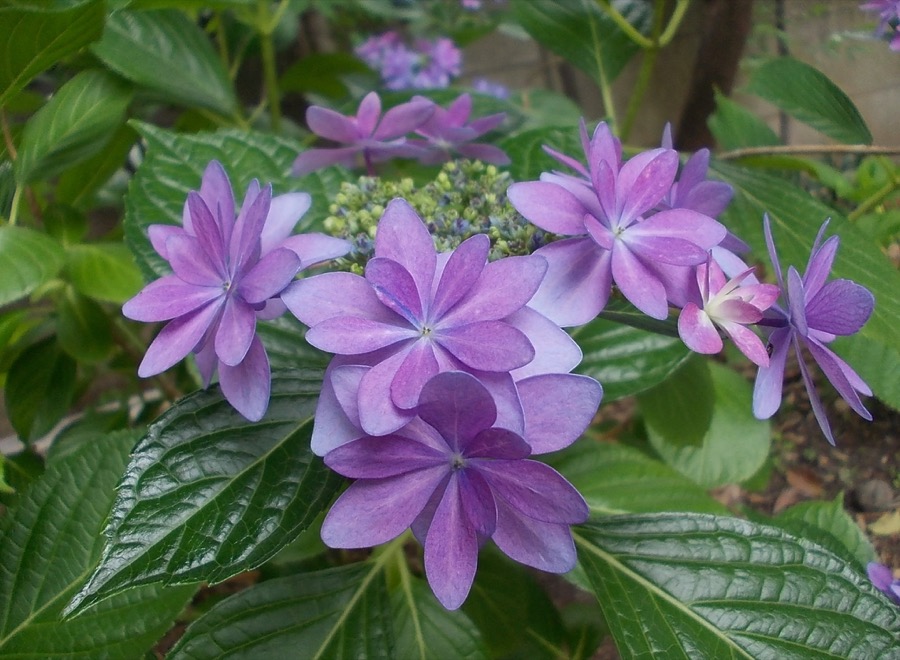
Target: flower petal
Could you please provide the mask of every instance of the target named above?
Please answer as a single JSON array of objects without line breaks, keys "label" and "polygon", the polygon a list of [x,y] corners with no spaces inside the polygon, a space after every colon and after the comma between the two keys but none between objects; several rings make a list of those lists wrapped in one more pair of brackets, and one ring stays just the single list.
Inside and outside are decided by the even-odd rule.
[{"label": "flower petal", "polygon": [[668,317],[668,308],[666,292],[665,288],[656,275],[641,262],[629,249],[627,245],[619,242],[612,252],[611,265],[612,276],[623,295],[639,309],[652,318],[663,320]]},{"label": "flower petal", "polygon": [[216,354],[223,363],[230,366],[234,366],[240,363],[245,357],[255,336],[256,326],[256,317],[254,309],[247,303],[233,296],[228,296],[225,300],[222,317],[215,335],[215,346]]},{"label": "flower petal", "polygon": [[509,506],[530,518],[544,522],[576,524],[586,521],[589,515],[588,506],[576,489],[561,475],[548,465],[532,460],[495,460],[479,462],[477,468],[489,483],[496,498],[502,498]]},{"label": "flower petal", "polygon": [[216,271],[225,272],[225,244],[219,227],[202,197],[197,192],[191,191],[188,195],[187,201],[193,229],[193,235],[197,238],[202,252],[206,254],[209,260],[215,267]]},{"label": "flower petal", "polygon": [[199,193],[214,216],[220,228],[223,240],[223,244],[227,244],[235,221],[235,204],[232,187],[226,172],[219,161],[213,160],[207,166],[202,177]]},{"label": "flower petal", "polygon": [[378,299],[366,279],[356,274],[340,272],[330,272],[292,282],[280,296],[295,317],[311,328],[329,318],[346,316],[364,318],[377,322],[398,324],[403,322],[402,318],[385,307]]},{"label": "flower petal", "polygon": [[[807,296],[810,298],[817,294],[825,282],[831,271],[832,267],[840,241],[839,236],[832,236],[819,247],[814,249],[811,254],[803,280],[804,288],[807,292]],[[820,230],[820,237],[825,228],[827,221]]]},{"label": "flower petal", "polygon": [[724,345],[718,331],[707,313],[695,304],[688,302],[681,311],[678,318],[678,332],[681,339],[690,350],[703,354],[716,354],[720,352]]},{"label": "flower petal", "polygon": [[329,318],[317,324],[307,332],[306,338],[309,343],[321,350],[342,355],[360,355],[407,340],[415,339],[420,335],[414,328],[357,317],[344,316]]},{"label": "flower petal", "polygon": [[407,411],[416,407],[423,387],[432,377],[438,374],[439,368],[432,344],[427,341],[417,341],[412,344],[391,385],[391,399],[396,406]]},{"label": "flower petal", "polygon": [[430,379],[422,389],[417,410],[419,416],[439,433],[453,451],[464,451],[470,442],[480,433],[493,425],[497,415],[497,408],[487,389],[471,374],[458,371],[440,373]]},{"label": "flower petal", "polygon": [[162,372],[174,365],[194,350],[208,329],[215,321],[220,309],[221,305],[214,301],[169,322],[160,332],[150,345],[138,369],[138,376],[148,377]]},{"label": "flower petal", "polygon": [[498,515],[496,528],[492,539],[503,552],[516,561],[538,569],[554,573],[564,573],[574,568],[576,561],[576,552],[569,526],[565,524],[548,523],[535,520],[522,514],[508,505],[500,497],[495,497]]},{"label": "flower petal", "polygon": [[[813,339],[807,342],[807,347],[822,371],[841,396],[857,414],[870,421],[872,417],[871,413],[864,407],[851,380],[848,376],[847,371],[856,376],[856,380],[861,380],[849,366],[827,347]],[[872,392],[866,386],[865,393]]]},{"label": "flower petal", "polygon": [[384,141],[400,138],[422,126],[431,116],[435,110],[435,104],[429,100],[412,101],[398,105],[386,111],[383,117],[372,135],[374,139]]},{"label": "flower petal", "polygon": [[[356,400],[358,389],[358,382],[362,375],[361,372],[357,378],[357,386],[353,391],[353,397],[355,418],[351,420],[335,393],[335,389],[332,383],[338,359],[334,359],[326,370],[318,400],[315,414],[313,430],[310,443],[312,451],[318,456],[322,456],[339,446],[361,437],[364,433],[359,426],[358,410],[356,404]],[[344,366],[343,369],[359,369],[363,372],[368,371],[368,367],[356,367]]]},{"label": "flower petal", "polygon": [[172,236],[187,234],[183,227],[173,225],[159,224],[153,224],[148,227],[148,237],[155,251],[165,260],[169,261],[168,251],[166,247],[166,241]]},{"label": "flower petal", "polygon": [[807,302],[805,316],[810,328],[836,335],[850,335],[859,331],[871,316],[875,302],[874,297],[868,289],[850,280],[840,279],[830,281],[819,288],[818,292]]},{"label": "flower petal", "polygon": [[434,333],[434,341],[470,368],[485,371],[508,371],[525,365],[534,358],[535,350],[523,332],[501,321],[485,321],[443,329]]},{"label": "flower petal", "polygon": [[154,322],[172,319],[186,314],[211,301],[224,295],[221,287],[200,286],[183,282],[180,278],[170,274],[152,282],[122,306],[123,315],[135,321]]},{"label": "flower petal", "polygon": [[753,396],[753,413],[757,419],[767,419],[776,413],[781,403],[785,364],[794,329],[787,327],[776,329],[769,337],[769,344],[772,348],[769,357],[769,367],[759,367],[755,381]]},{"label": "flower petal", "polygon": [[357,110],[355,120],[358,138],[367,138],[372,136],[381,113],[381,100],[377,93],[373,91],[368,93],[361,102]]},{"label": "flower petal", "polygon": [[524,413],[525,425],[524,437],[532,449],[532,454],[540,454],[558,450],[568,446],[578,439],[591,422],[598,409],[602,396],[602,388],[596,380],[587,376],[568,374],[545,374],[527,378],[516,383]]},{"label": "flower petal", "polygon": [[267,254],[251,268],[238,284],[238,292],[245,301],[252,304],[260,303],[281,293],[293,279],[300,267],[301,261],[293,251],[285,248],[279,248]]},{"label": "flower petal", "polygon": [[398,476],[411,471],[440,466],[449,467],[450,460],[447,454],[436,451],[431,447],[401,435],[389,435],[379,437],[365,436],[336,448],[325,455],[324,462],[333,470],[346,477],[354,479],[378,479]]},{"label": "flower petal", "polygon": [[492,459],[515,460],[525,459],[532,454],[531,446],[518,434],[505,428],[493,427],[478,432],[465,446],[463,450],[466,457],[476,459],[481,458]]},{"label": "flower petal", "polygon": [[677,152],[660,148],[640,153],[627,161],[620,169],[616,178],[616,197],[618,201],[620,217],[624,220],[636,218],[652,208],[669,192],[677,172],[679,162]]},{"label": "flower petal", "polygon": [[517,380],[544,373],[569,373],[582,361],[582,352],[576,341],[556,324],[545,316],[526,306],[503,320],[523,332],[535,350],[535,356],[528,364],[514,370],[512,375]]},{"label": "flower petal", "polygon": [[369,260],[365,269],[365,277],[381,303],[416,327],[423,319],[423,295],[430,296],[430,290],[423,291],[418,288],[411,274],[400,264],[388,258],[376,257]]},{"label": "flower petal", "polygon": [[457,610],[466,599],[474,579],[477,565],[478,543],[476,531],[464,511],[459,490],[459,480],[452,475],[443,496],[437,507],[426,537],[424,557],[426,577],[436,597],[447,610]]},{"label": "flower petal", "polygon": [[295,160],[291,170],[293,175],[301,177],[323,168],[338,164],[348,168],[353,168],[357,163],[363,147],[355,145],[350,147],[334,148],[319,148],[309,149],[300,153]]},{"label": "flower petal", "polygon": [[769,357],[767,353],[766,348],[761,339],[750,329],[738,323],[725,322],[720,325],[724,331],[741,352],[756,365],[760,367],[766,367],[769,363]]},{"label": "flower petal", "polygon": [[487,259],[490,248],[490,240],[486,235],[480,234],[466,239],[455,249],[451,253],[441,272],[439,281],[430,308],[430,317],[435,318],[440,318],[470,292],[487,264]]},{"label": "flower petal", "polygon": [[409,422],[415,416],[414,412],[402,410],[393,403],[391,396],[391,385],[406,355],[406,351],[402,350],[375,365],[362,376],[358,392],[358,407],[361,428],[368,434],[377,436],[392,433]]},{"label": "flower petal", "polygon": [[686,209],[674,209],[657,213],[644,220],[629,227],[628,236],[644,236],[663,237],[682,240],[694,244],[705,252],[720,243],[727,234],[726,228],[720,223],[705,215]]},{"label": "flower petal", "polygon": [[378,225],[375,240],[375,256],[388,258],[402,265],[412,276],[419,292],[428,296],[432,290],[435,272],[436,256],[433,240],[425,225],[412,207],[405,200],[397,198],[389,203]]},{"label": "flower petal", "polygon": [[578,235],[584,233],[583,218],[587,210],[583,204],[567,190],[554,183],[539,181],[515,183],[507,189],[507,196],[511,204],[528,220],[544,230],[563,235]]},{"label": "flower petal", "polygon": [[268,183],[247,207],[246,199],[236,221],[229,247],[230,261],[232,270],[235,274],[245,272],[248,267],[259,258],[261,250],[260,238],[268,214],[272,196],[272,186]]},{"label": "flower petal", "polygon": [[259,421],[265,414],[269,401],[271,381],[268,357],[262,344],[258,337],[254,336],[243,360],[231,367],[223,361],[219,365],[220,386],[225,397],[238,412],[250,421]]},{"label": "flower petal", "polygon": [[310,131],[320,136],[333,141],[346,144],[351,144],[361,137],[355,120],[347,117],[335,111],[322,107],[313,105],[306,110],[306,121]]},{"label": "flower petal", "polygon": [[311,206],[311,197],[308,193],[300,192],[291,192],[272,197],[269,209],[260,237],[261,243],[261,254],[266,254],[288,237],[301,218]]},{"label": "flower petal", "polygon": [[167,251],[174,273],[185,282],[196,285],[221,288],[224,282],[228,282],[229,276],[224,263],[213,262],[205,251],[202,242],[194,237],[183,233],[170,236],[167,242]]},{"label": "flower petal", "polygon": [[[343,256],[350,252],[353,246],[348,241],[319,233],[305,233],[291,236],[283,240],[280,245],[293,251],[301,259],[301,269],[305,269],[320,263]],[[263,252],[267,251],[263,243]]]}]

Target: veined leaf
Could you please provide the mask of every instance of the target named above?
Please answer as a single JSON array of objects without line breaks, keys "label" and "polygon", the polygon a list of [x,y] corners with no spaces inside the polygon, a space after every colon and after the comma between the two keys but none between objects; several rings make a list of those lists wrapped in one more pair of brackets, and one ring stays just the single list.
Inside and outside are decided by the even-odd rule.
[{"label": "veined leaf", "polygon": [[649,428],[661,430],[668,444],[674,447],[687,446],[701,446],[711,424],[715,402],[715,394],[707,358],[694,354],[679,369],[660,384],[640,394],[638,399],[645,422]]},{"label": "veined leaf", "polygon": [[510,173],[516,181],[537,180],[542,172],[560,169],[561,164],[541,149],[545,145],[579,160],[584,156],[577,127],[567,122],[567,128],[538,128],[524,131],[504,138],[497,143],[511,158]]},{"label": "veined leaf", "polygon": [[164,589],[158,586],[145,586],[116,596],[74,619],[60,620],[62,608],[79,587],[95,565],[101,551],[103,522],[114,497],[116,485],[137,435],[131,432],[95,436],[92,442],[84,443],[75,451],[49,464],[46,472],[0,523],[0,657],[11,659],[82,657],[139,657],[151,648],[185,606],[195,590],[194,586]]},{"label": "veined leaf", "polygon": [[747,147],[768,146],[780,144],[779,138],[769,126],[760,118],[740,104],[717,91],[715,95],[716,111],[708,118],[708,124],[719,148],[725,150],[729,150]]},{"label": "veined leaf", "polygon": [[127,247],[120,243],[91,243],[71,246],[67,251],[65,271],[68,278],[76,289],[83,294],[95,299],[119,304],[123,303],[137,293],[141,287],[142,278]]},{"label": "veined leaf", "polygon": [[22,298],[56,275],[63,266],[65,253],[62,247],[57,241],[45,234],[23,227],[6,225],[0,227],[0,261],[3,265],[3,276],[0,280],[0,305]]},{"label": "veined leaf", "polygon": [[57,336],[60,346],[75,359],[87,362],[101,362],[111,353],[113,342],[109,317],[98,303],[78,293],[71,286],[66,286],[57,306]]},{"label": "veined leaf", "polygon": [[338,489],[342,480],[309,450],[313,414],[321,381],[321,371],[300,371],[273,377],[271,402],[263,420],[251,424],[239,415],[222,397],[218,390],[195,393],[179,401],[150,427],[144,439],[136,446],[122,481],[106,532],[107,543],[98,568],[67,609],[71,612],[136,585],[158,582],[178,584],[200,581],[215,583],[261,564],[289,543],[316,518]]},{"label": "veined leaf", "polygon": [[5,400],[9,420],[21,439],[26,442],[33,441],[48,433],[67,411],[74,395],[76,372],[76,365],[73,359],[61,351],[54,337],[50,337],[22,351],[10,366],[5,385]]},{"label": "veined leaf", "polygon": [[575,529],[579,557],[623,657],[709,658],[876,658],[896,651],[900,630],[900,611],[853,566],[820,545],[773,528],[738,519],[698,514],[652,514],[606,518]]}]

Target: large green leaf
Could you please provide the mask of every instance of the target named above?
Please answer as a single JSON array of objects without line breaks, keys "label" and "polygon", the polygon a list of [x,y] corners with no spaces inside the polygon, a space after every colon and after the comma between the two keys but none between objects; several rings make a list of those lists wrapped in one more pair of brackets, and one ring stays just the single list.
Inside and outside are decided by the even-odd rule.
[{"label": "large green leaf", "polygon": [[66,286],[57,303],[57,337],[60,345],[66,352],[77,360],[88,362],[101,362],[111,353],[113,346],[110,318],[98,303],[80,294],[71,287]]},{"label": "large green leaf", "polygon": [[718,363],[708,362],[713,389],[713,410],[701,442],[698,446],[686,444],[681,430],[672,426],[675,419],[649,409],[658,402],[658,397],[638,398],[644,416],[650,442],[665,462],[700,485],[710,487],[741,482],[753,476],[764,465],[771,443],[770,422],[758,420],[753,416],[751,407],[752,391],[749,383],[733,370]]},{"label": "large green leaf", "polygon": [[673,511],[688,511],[706,513],[727,513],[726,507],[715,500],[701,487],[672,468],[634,448],[618,444],[594,441],[586,438],[549,457],[548,462],[565,476],[580,492],[595,515],[609,515],[625,513],[643,513]]},{"label": "large green leaf", "polygon": [[65,271],[68,279],[79,292],[95,299],[119,304],[123,303],[138,292],[142,284],[142,278],[127,247],[120,243],[95,243],[75,245],[67,250]]},{"label": "large green leaf", "polygon": [[270,580],[243,591],[221,602],[192,624],[168,656],[169,660],[192,660],[228,658],[275,658],[302,657],[311,660],[410,657],[395,654],[389,604],[382,568],[376,561]]},{"label": "large green leaf", "polygon": [[97,190],[117,172],[126,165],[128,155],[137,139],[137,135],[133,128],[124,123],[110,139],[104,149],[85,161],[69,169],[60,176],[55,191],[55,197],[58,202],[85,209],[92,207]]},{"label": "large green leaf", "polygon": [[321,381],[321,371],[300,371],[274,377],[268,414],[260,422],[246,422],[222,397],[218,390],[193,394],[178,402],[151,426],[145,438],[137,446],[122,481],[106,532],[108,540],[99,567],[70,605],[69,610],[79,609],[132,586],[160,581],[170,584],[204,581],[215,583],[263,563],[295,538],[329,502],[343,481],[328,469],[309,449],[313,414]]},{"label": "large green leaf", "polygon": [[583,151],[577,127],[566,121],[568,128],[538,128],[524,131],[507,137],[499,141],[498,145],[505,150],[511,160],[510,173],[516,181],[537,180],[542,172],[561,169],[560,163],[547,154],[542,148],[545,145],[579,160],[583,159]]},{"label": "large green leaf", "polygon": [[707,358],[694,354],[677,371],[660,384],[639,395],[640,408],[647,426],[653,429],[663,429],[667,443],[676,446],[700,446],[709,429],[716,400]]},{"label": "large green leaf", "polygon": [[780,142],[779,138],[763,120],[740,104],[716,91],[715,97],[716,103],[716,111],[708,118],[708,125],[720,149],[727,150],[750,147],[778,145]]},{"label": "large green leaf", "polygon": [[895,408],[900,409],[900,380],[894,376],[900,371],[900,295],[900,275],[874,242],[838,212],[781,177],[761,171],[714,161],[715,172],[735,187],[737,195],[724,217],[726,224],[751,245],[761,261],[767,253],[762,231],[762,219],[764,212],[769,214],[782,268],[793,265],[802,271],[807,263],[812,242],[824,220],[831,217],[828,233],[840,235],[841,241],[832,275],[837,278],[851,279],[867,287],[875,295],[876,305],[872,317],[857,335],[834,343],[835,348],[860,374],[869,384],[877,396]]},{"label": "large green leaf", "polygon": [[88,70],[78,74],[59,89],[51,98],[28,122],[22,134],[18,158],[15,162],[16,179],[20,184],[38,180],[48,180],[74,164],[91,156],[103,149],[124,119],[126,110],[131,98],[131,92],[125,84],[104,71]]},{"label": "large green leaf", "polygon": [[691,353],[679,338],[655,333],[599,318],[574,330],[572,334],[583,351],[583,360],[576,370],[580,373],[594,377],[603,385],[605,403],[649,389],[663,381],[679,367]]},{"label": "large green leaf", "polygon": [[0,656],[7,659],[60,658],[141,657],[168,628],[190,598],[195,587],[162,588],[158,586],[145,586],[116,596],[73,619],[61,620],[62,608],[95,566],[102,547],[102,527],[115,493],[115,486],[126,464],[136,434],[128,432],[97,436],[64,457],[50,463],[46,472],[5,517],[0,526],[0,629]]},{"label": "large green leaf", "polygon": [[181,11],[169,10],[135,12],[123,10],[113,13],[107,21],[102,39],[92,47],[93,52],[112,70],[129,80],[149,90],[166,101],[190,107],[206,108],[227,117],[237,112],[237,101],[227,72],[205,33]]},{"label": "large green leaf", "polygon": [[0,23],[3,27],[4,46],[0,51],[0,107],[4,106],[13,95],[26,86],[31,79],[63,58],[99,38],[102,32],[105,13],[105,3],[101,0],[84,2],[75,2],[60,6],[43,8],[24,6],[0,7]]},{"label": "large green leaf", "polygon": [[832,138],[847,143],[871,143],[872,136],[862,117],[850,98],[831,81],[827,76],[808,64],[789,57],[777,57],[755,69],[746,90],[772,103],[793,117]]},{"label": "large green leaf", "polygon": [[326,217],[331,196],[330,191],[337,191],[340,184],[334,172],[313,173],[300,179],[290,176],[290,167],[302,147],[298,142],[263,133],[232,130],[225,130],[214,133],[180,134],[140,123],[137,127],[148,143],[147,155],[130,183],[126,204],[125,230],[126,238],[140,268],[147,278],[154,278],[169,272],[168,264],[155,253],[147,237],[147,226],[151,224],[181,224],[182,211],[189,190],[198,190],[203,172],[211,159],[220,161],[230,177],[238,205],[242,201],[246,187],[253,178],[264,184],[272,182],[275,195],[290,191],[305,191],[312,195],[312,207],[303,218],[299,228],[306,230],[312,228]]},{"label": "large green leaf", "polygon": [[860,658],[893,657],[900,635],[900,611],[853,566],[820,545],[777,529],[737,519],[699,514],[651,514],[603,519],[575,529],[579,557],[623,657],[708,658]]},{"label": "large green leaf", "polygon": [[3,265],[3,275],[0,279],[0,305],[22,298],[56,275],[63,266],[65,253],[61,245],[55,240],[45,234],[23,227],[6,225],[0,227],[0,261]]},{"label": "large green leaf", "polygon": [[[639,48],[593,0],[556,0],[552,2],[536,2],[532,0],[514,0],[512,5],[517,22],[538,42],[582,70],[596,82],[604,76],[607,82],[613,81],[632,57],[638,52]],[[649,26],[651,11],[649,3],[632,0],[614,0],[613,4],[627,20],[641,32]]]}]

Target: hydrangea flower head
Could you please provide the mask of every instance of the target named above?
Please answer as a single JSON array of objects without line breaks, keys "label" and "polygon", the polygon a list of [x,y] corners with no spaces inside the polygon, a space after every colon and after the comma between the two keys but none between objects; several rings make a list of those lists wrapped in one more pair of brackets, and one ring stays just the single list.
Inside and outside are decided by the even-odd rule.
[{"label": "hydrangea flower head", "polygon": [[[462,94],[454,100],[446,110],[438,106],[431,117],[414,132],[426,139],[422,141],[411,141],[425,148],[426,152],[419,160],[426,164],[437,164],[450,159],[452,151],[466,158],[474,159],[497,165],[505,165],[511,161],[504,151],[494,145],[482,144],[471,144],[472,141],[497,127],[504,119],[507,113],[498,113],[469,121],[472,108],[472,100],[470,94]],[[417,96],[412,99],[427,101],[424,97]]]},{"label": "hydrangea flower head", "polygon": [[256,318],[274,318],[286,309],[277,297],[300,269],[345,254],[351,247],[346,241],[319,234],[288,236],[301,215],[310,207],[310,197],[305,193],[291,193],[272,198],[271,185],[261,188],[256,181],[251,183],[236,219],[232,187],[222,166],[213,160],[204,172],[200,190],[189,192],[181,226],[153,225],[148,229],[153,248],[171,265],[173,273],[152,282],[122,307],[125,317],[146,322],[169,321],[149,347],[137,372],[144,378],[164,371],[194,351],[198,367],[207,386],[217,369],[225,398],[243,415],[254,422],[264,416],[269,397],[270,377],[268,357],[256,333]]},{"label": "hydrangea flower head", "polygon": [[753,410],[757,418],[764,419],[772,416],[780,406],[786,358],[790,347],[794,346],[802,377],[816,418],[829,443],[836,444],[822,404],[802,357],[802,345],[806,348],[842,398],[864,419],[871,420],[872,416],[860,401],[859,394],[870,396],[872,391],[851,367],[825,345],[837,337],[856,334],[866,322],[874,309],[874,297],[868,289],[850,280],[842,279],[827,281],[839,244],[839,236],[833,236],[821,243],[828,221],[823,224],[814,242],[806,272],[802,277],[793,266],[789,267],[786,287],[774,243],[769,220],[767,215],[764,220],[765,234],[770,257],[786,302],[785,308],[775,308],[779,317],[767,321],[776,328],[769,337],[770,357],[769,367],[760,367],[756,377],[753,399]]},{"label": "hydrangea flower head", "polygon": [[339,164],[352,168],[361,160],[371,175],[373,163],[397,157],[413,158],[422,155],[423,150],[407,141],[405,136],[423,124],[435,112],[435,104],[425,99],[416,100],[393,107],[382,116],[380,98],[374,91],[364,97],[355,116],[346,116],[324,107],[312,106],[307,110],[306,119],[310,130],[320,136],[347,146],[332,148],[315,148],[302,152],[293,163],[293,174],[300,176],[331,165]]},{"label": "hydrangea flower head", "polygon": [[[435,376],[423,386],[415,420],[395,433],[381,437],[363,436],[330,452],[325,457],[326,464],[339,473],[356,480],[335,503],[323,523],[321,534],[326,545],[339,548],[368,547],[394,539],[410,527],[424,546],[426,579],[440,602],[448,609],[457,609],[467,597],[475,575],[479,548],[489,539],[514,560],[549,572],[562,573],[574,567],[576,556],[569,525],[586,521],[589,511],[582,497],[561,475],[547,465],[529,459],[534,450],[525,437],[496,425],[497,408],[489,392],[474,376],[461,372],[446,372]],[[535,426],[559,427],[563,446],[572,443],[586,427],[599,402],[599,386],[594,382],[594,395],[579,412],[579,420],[573,424],[567,414],[544,405],[533,411]]]},{"label": "hydrangea flower head", "polygon": [[460,74],[463,54],[451,39],[443,37],[434,40],[418,39],[412,47],[406,44],[398,32],[389,31],[382,34],[371,37],[357,47],[354,52],[371,68],[379,72],[386,88],[394,90],[413,89],[444,88],[448,86],[451,80]]}]

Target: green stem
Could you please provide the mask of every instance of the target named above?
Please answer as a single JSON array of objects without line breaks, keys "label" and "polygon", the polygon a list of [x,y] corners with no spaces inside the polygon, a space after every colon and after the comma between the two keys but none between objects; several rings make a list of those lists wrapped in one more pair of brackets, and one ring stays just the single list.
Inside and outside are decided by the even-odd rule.
[{"label": "green stem", "polygon": [[10,217],[8,221],[9,225],[15,225],[17,220],[17,216],[22,194],[24,189],[24,185],[18,184],[15,189],[11,205]]},{"label": "green stem", "polygon": [[218,48],[220,58],[226,70],[230,70],[231,66],[229,59],[230,59],[228,48],[227,38],[224,25],[223,12],[219,11],[215,12],[216,20],[216,41]]},{"label": "green stem", "polygon": [[656,43],[660,47],[664,47],[670,43],[674,37],[685,15],[691,0],[676,0],[676,5],[671,16],[668,24]]},{"label": "green stem", "polygon": [[850,221],[854,221],[872,210],[880,204],[892,193],[900,187],[900,177],[892,177],[891,180],[865,200],[847,216]]},{"label": "green stem", "polygon": [[[598,74],[598,83],[605,111],[611,125],[615,127],[617,124],[616,111],[610,82],[607,76],[603,62],[602,54],[595,48],[595,57]],[[589,21],[590,28],[592,33],[592,40],[595,44],[599,43],[599,38],[594,21]]]},{"label": "green stem", "polygon": [[609,0],[596,0],[597,3],[632,41],[637,44],[640,48],[645,49],[651,48],[655,45],[653,41],[643,35],[616,9],[610,4]]},{"label": "green stem", "polygon": [[665,0],[656,0],[654,7],[652,34],[652,46],[644,50],[641,65],[636,83],[632,91],[626,111],[626,115],[620,130],[620,136],[623,141],[627,140],[648,87],[660,49],[658,45],[660,32],[665,9]]},{"label": "green stem", "polygon": [[272,38],[272,34],[279,18],[282,14],[286,5],[284,0],[280,5],[274,17],[269,14],[269,0],[258,0],[257,4],[258,10],[258,16],[257,29],[259,33],[265,84],[271,121],[272,130],[276,134],[280,133],[281,124],[280,95],[277,78],[274,46]]}]

